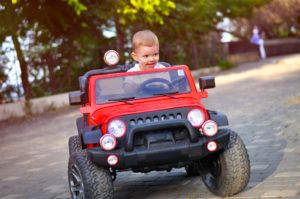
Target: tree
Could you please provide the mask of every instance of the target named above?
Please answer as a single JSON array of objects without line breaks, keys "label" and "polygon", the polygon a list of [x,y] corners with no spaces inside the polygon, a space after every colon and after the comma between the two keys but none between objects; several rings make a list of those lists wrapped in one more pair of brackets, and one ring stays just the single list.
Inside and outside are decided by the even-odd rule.
[{"label": "tree", "polygon": [[4,71],[8,69],[5,66],[8,61],[8,58],[4,55],[2,51],[0,51],[1,52],[0,57],[0,104],[7,101],[11,101],[12,99],[12,93],[15,92],[15,87],[12,85],[7,83],[7,79],[8,79],[6,72]]},{"label": "tree", "polygon": [[[257,8],[263,5],[268,1],[262,0],[248,1],[236,1],[228,0],[224,1],[214,0],[207,1],[201,0],[194,1],[184,0],[176,0],[176,9],[171,12],[169,16],[164,17],[164,26],[156,24],[150,28],[159,33],[160,39],[162,46],[161,50],[165,60],[169,60],[173,63],[183,63],[188,64],[193,68],[198,68],[200,64],[206,66],[212,63],[202,61],[206,59],[217,60],[215,51],[208,54],[209,48],[206,47],[215,48],[218,37],[216,33],[220,34],[224,30],[219,30],[216,28],[218,23],[222,22],[225,17],[232,19],[242,18],[246,19],[251,18],[256,8]],[[173,42],[169,42],[171,37]],[[205,43],[211,43],[209,45]]]},{"label": "tree", "polygon": [[[104,2],[97,8],[97,12],[104,13],[102,18],[104,18],[106,22],[104,24],[104,29],[106,28],[115,30],[116,34],[115,43],[115,48],[119,53],[123,55],[127,51],[126,47],[130,41],[130,37],[135,26],[140,27],[140,24],[163,24],[164,17],[169,15],[171,11],[175,9],[175,3],[171,0],[124,0],[112,1],[109,0],[100,2]],[[125,61],[123,56],[121,61]],[[96,8],[94,7],[91,10]],[[85,3],[88,4],[88,2]]]},{"label": "tree", "polygon": [[[73,24],[78,23],[78,15],[86,8],[77,0],[69,0],[68,2],[62,1],[57,1],[27,0],[15,1],[17,0],[6,0],[1,3],[0,16],[2,20],[0,22],[0,42],[2,43],[6,37],[11,36],[17,55],[21,70],[21,77],[25,95],[25,99],[28,100],[32,97],[32,89],[28,79],[28,67],[27,58],[23,52],[21,40],[19,39],[26,38],[28,33],[35,27],[40,27],[43,29],[48,30],[54,37],[58,37],[63,34],[69,34],[73,33],[71,29]],[[67,24],[65,19],[69,20]]]},{"label": "tree", "polygon": [[[122,62],[127,61],[127,57],[130,53],[130,41],[133,33],[141,29],[152,29],[159,37],[161,45],[161,58],[175,64],[182,63],[190,65],[195,68],[200,64],[210,65],[205,59],[210,56],[212,61],[215,57],[215,45],[211,45],[211,41],[216,42],[218,36],[216,26],[225,16],[233,19],[250,17],[254,9],[264,4],[265,0],[248,0],[240,1],[198,0],[194,1],[184,0],[86,0],[58,0],[54,1],[34,0],[13,0],[14,4],[6,0],[0,3],[0,17],[5,20],[0,20],[0,43],[7,36],[14,36],[15,47],[17,51],[22,70],[22,81],[25,91],[26,99],[37,96],[78,89],[77,77],[92,68],[105,66],[102,57],[106,49],[117,49],[122,56]],[[115,31],[117,35],[110,37],[104,34],[106,30]],[[32,82],[28,83],[28,76],[35,78]],[[5,23],[13,18],[13,23]]]},{"label": "tree", "polygon": [[[21,77],[24,89],[26,94],[25,95],[25,99],[29,99],[31,95],[31,88],[28,79],[27,65],[25,59],[25,58],[21,49],[21,46],[18,40],[18,36],[21,32],[21,31],[26,25],[26,21],[23,20],[22,14],[22,10],[13,5],[10,1],[5,1],[1,3],[2,8],[0,11],[0,18],[2,19],[0,22],[0,35],[1,43],[4,41],[7,36],[11,36],[12,40],[14,44],[17,55],[20,65],[22,73],[21,72]],[[10,21],[10,23],[6,22]]]},{"label": "tree", "polygon": [[256,25],[266,32],[269,38],[291,37],[292,36],[300,36],[300,0],[288,0],[282,1],[278,0],[274,0],[266,5],[256,10],[255,15],[250,21],[249,25],[252,26]]},{"label": "tree", "polygon": [[235,19],[232,21],[236,28],[234,34],[238,35],[242,35],[242,37],[248,38],[251,36],[253,27],[256,26],[262,31],[266,33],[267,38],[272,38],[295,37],[300,36],[300,0],[287,0],[283,1],[277,0],[273,0],[271,1],[267,1],[266,4],[261,7],[255,8],[253,15],[247,19]]}]

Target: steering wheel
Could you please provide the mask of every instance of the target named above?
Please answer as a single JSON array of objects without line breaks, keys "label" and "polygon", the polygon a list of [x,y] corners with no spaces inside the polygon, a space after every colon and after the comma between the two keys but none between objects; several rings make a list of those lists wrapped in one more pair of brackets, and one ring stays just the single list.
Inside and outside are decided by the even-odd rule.
[{"label": "steering wheel", "polygon": [[157,93],[161,93],[173,90],[174,88],[171,82],[165,79],[161,78],[152,78],[147,80],[142,83],[141,84],[138,89],[138,92],[143,93],[143,92],[148,93],[154,94]]},{"label": "steering wheel", "polygon": [[177,78],[173,80],[172,81],[172,85],[179,86],[185,83],[186,83],[186,81],[185,77],[181,77]]}]

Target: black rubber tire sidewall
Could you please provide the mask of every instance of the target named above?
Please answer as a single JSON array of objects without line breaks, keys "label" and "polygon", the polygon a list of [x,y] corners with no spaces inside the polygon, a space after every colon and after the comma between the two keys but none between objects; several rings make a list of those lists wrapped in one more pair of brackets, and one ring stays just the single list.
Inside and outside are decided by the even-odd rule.
[{"label": "black rubber tire sidewall", "polygon": [[240,137],[234,132],[229,129],[223,129],[226,131],[230,131],[230,140],[226,150],[222,152],[219,156],[219,161],[221,169],[220,175],[215,178],[209,173],[202,176],[203,182],[211,192],[219,196],[225,197],[234,195],[238,193],[244,189],[247,185],[250,177],[250,163],[249,156],[246,149],[244,144]]},{"label": "black rubber tire sidewall", "polygon": [[74,163],[79,168],[83,183],[85,196],[85,199],[112,199],[114,195],[113,183],[112,182],[111,176],[108,170],[109,169],[101,168],[103,167],[98,167],[91,162],[88,158],[86,153],[84,150],[81,152],[73,152],[69,159],[68,169],[68,173],[69,187],[70,185],[70,174],[72,166]]}]

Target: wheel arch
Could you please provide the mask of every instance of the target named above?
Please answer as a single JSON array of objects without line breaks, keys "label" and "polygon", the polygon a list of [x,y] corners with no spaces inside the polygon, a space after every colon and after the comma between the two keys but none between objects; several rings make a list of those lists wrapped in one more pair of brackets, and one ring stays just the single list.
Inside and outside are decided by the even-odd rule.
[{"label": "wheel arch", "polygon": [[220,112],[215,111],[211,110],[207,110],[208,113],[211,120],[215,121],[218,125],[219,126],[228,126],[229,124],[228,119],[226,115]]},{"label": "wheel arch", "polygon": [[84,146],[88,144],[92,144],[99,143],[99,141],[102,135],[101,129],[94,126],[88,126],[86,121],[85,120],[85,116],[84,116],[77,118],[76,122],[78,134],[82,144],[82,146]]}]

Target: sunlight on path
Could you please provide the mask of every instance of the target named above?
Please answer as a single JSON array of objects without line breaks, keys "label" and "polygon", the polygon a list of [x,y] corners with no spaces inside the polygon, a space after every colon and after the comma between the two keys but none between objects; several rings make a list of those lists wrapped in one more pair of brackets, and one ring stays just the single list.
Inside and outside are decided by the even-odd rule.
[{"label": "sunlight on path", "polygon": [[262,65],[262,67],[248,70],[249,71],[238,72],[227,74],[221,75],[216,77],[216,85],[221,86],[219,85],[224,85],[233,83],[241,81],[253,79],[262,80],[269,80],[267,81],[281,79],[285,77],[285,75],[288,75],[292,73],[296,73],[300,72],[300,55],[298,54],[296,55],[289,56],[282,58],[272,58],[265,63],[263,61],[259,62],[252,63],[248,63],[244,65],[245,66],[247,65],[248,68],[255,65]]}]

